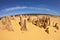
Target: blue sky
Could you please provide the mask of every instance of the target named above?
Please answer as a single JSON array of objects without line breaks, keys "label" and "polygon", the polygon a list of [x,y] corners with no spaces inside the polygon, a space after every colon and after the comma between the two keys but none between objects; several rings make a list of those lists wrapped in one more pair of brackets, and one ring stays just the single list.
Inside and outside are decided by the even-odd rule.
[{"label": "blue sky", "polygon": [[48,13],[46,14],[50,13],[48,14],[60,15],[60,0],[0,0],[0,16],[8,15],[12,15],[25,13]]}]

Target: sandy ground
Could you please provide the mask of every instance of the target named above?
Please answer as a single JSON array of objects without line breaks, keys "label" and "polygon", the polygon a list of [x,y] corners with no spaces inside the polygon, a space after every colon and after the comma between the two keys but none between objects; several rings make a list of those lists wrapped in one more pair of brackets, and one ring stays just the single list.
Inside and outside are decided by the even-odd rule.
[{"label": "sandy ground", "polygon": [[[40,28],[39,27],[34,25],[30,22],[27,22],[27,31],[21,31],[20,29],[21,27],[18,22],[20,21],[19,17],[14,17],[14,20],[10,20],[13,27],[11,27],[15,30],[13,31],[8,31],[7,29],[3,30],[0,29],[0,40],[60,40],[60,17],[49,17],[51,18],[50,23],[51,21],[51,25],[49,27],[48,25],[49,29],[49,34],[47,34],[44,30],[46,29]],[[53,27],[52,28],[53,22],[56,23],[57,21],[59,28],[59,30],[58,30]],[[1,19],[0,21],[0,27],[1,25]]]}]

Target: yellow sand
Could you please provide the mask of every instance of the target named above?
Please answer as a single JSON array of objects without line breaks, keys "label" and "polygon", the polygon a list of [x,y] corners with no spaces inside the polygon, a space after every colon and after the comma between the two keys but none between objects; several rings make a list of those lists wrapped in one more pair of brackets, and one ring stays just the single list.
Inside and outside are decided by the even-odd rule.
[{"label": "yellow sand", "polygon": [[[21,31],[20,28],[21,28],[19,24],[18,23],[19,21],[19,17],[17,17],[13,20],[11,20],[13,27],[14,31],[2,30],[0,28],[0,40],[60,40],[60,29],[58,30],[57,31],[56,29],[52,27],[52,22],[57,22],[59,27],[60,27],[60,18],[59,20],[60,17],[50,17],[51,19],[51,26],[49,26],[49,34],[47,34],[44,30],[46,29],[40,28],[37,26],[36,26],[29,22],[27,22],[27,31]],[[57,32],[53,32],[56,30]],[[0,22],[1,22],[1,21],[0,20]]]}]

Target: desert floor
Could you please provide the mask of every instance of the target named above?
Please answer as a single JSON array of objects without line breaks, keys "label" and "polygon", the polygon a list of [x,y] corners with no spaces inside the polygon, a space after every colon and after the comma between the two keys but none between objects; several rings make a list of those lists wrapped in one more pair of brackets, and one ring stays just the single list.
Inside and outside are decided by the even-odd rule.
[{"label": "desert floor", "polygon": [[[20,28],[21,28],[19,24],[18,25],[19,20],[20,22],[19,17],[15,17],[15,19],[14,20],[10,20],[13,27],[14,31],[8,31],[7,29],[3,30],[0,29],[0,40],[60,40],[60,17],[51,17],[50,16],[51,20],[50,19],[51,25],[47,27],[49,27],[49,34],[47,34],[44,30],[46,29],[40,28],[39,27],[34,25],[30,22],[27,22],[27,31],[21,31]],[[57,21],[59,28],[59,30],[58,30],[53,27],[52,28],[53,22],[56,23]],[[1,19],[0,21],[0,27],[1,25]]]}]

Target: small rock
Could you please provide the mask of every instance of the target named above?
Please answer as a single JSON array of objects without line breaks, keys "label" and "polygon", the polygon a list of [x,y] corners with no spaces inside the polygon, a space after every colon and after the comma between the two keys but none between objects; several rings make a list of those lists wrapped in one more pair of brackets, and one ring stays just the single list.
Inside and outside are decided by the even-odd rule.
[{"label": "small rock", "polygon": [[50,28],[48,28],[44,31],[48,34],[49,34],[49,30],[48,29]]}]

